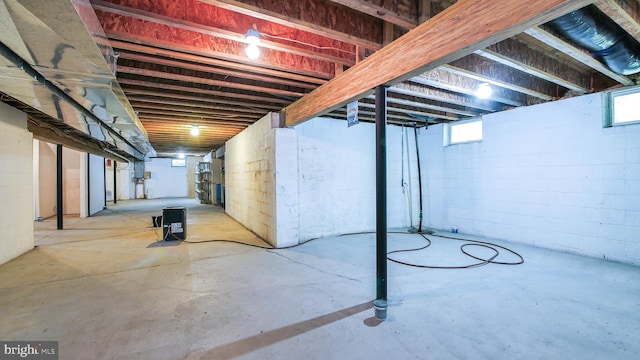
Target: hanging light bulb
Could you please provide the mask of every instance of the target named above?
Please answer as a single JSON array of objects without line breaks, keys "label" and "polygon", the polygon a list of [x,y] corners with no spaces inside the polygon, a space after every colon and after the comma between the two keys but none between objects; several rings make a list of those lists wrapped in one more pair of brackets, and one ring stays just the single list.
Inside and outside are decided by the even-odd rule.
[{"label": "hanging light bulb", "polygon": [[258,46],[260,42],[260,35],[254,24],[253,28],[250,28],[245,34],[245,40],[247,44],[245,51],[247,55],[250,59],[257,59],[260,55],[260,50]]},{"label": "hanging light bulb", "polygon": [[199,134],[199,129],[198,125],[192,125],[192,127],[190,131],[191,135],[194,136],[198,136]]},{"label": "hanging light bulb", "polygon": [[476,96],[479,98],[484,99],[488,99],[492,94],[492,88],[491,88],[489,83],[481,83],[476,90]]},{"label": "hanging light bulb", "polygon": [[257,59],[260,55],[260,51],[257,45],[253,44],[248,44],[245,50],[248,57],[253,60]]}]

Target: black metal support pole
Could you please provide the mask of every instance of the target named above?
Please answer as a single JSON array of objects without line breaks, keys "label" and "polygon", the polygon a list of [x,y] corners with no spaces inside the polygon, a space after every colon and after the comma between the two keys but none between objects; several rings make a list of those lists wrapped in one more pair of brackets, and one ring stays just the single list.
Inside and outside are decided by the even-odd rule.
[{"label": "black metal support pole", "polygon": [[58,231],[63,229],[63,170],[63,148],[61,144],[57,144],[56,151],[56,205],[57,227]]},{"label": "black metal support pole", "polygon": [[107,207],[107,191],[106,186],[107,182],[106,171],[106,159],[103,158],[103,174],[104,184],[104,202],[103,209],[106,209]]},{"label": "black metal support pole", "polygon": [[87,187],[86,185],[87,197],[87,217],[91,217],[91,187],[90,189],[91,182],[90,161],[91,163],[90,155],[91,157],[90,153],[87,153],[87,177],[86,181]]},{"label": "black metal support pole", "polygon": [[117,166],[117,162],[115,159],[113,162],[113,172],[114,170],[113,179],[113,196],[114,204],[117,204],[117,172],[116,174]]},{"label": "black metal support pole", "polygon": [[376,113],[376,270],[377,296],[374,302],[375,317],[380,320],[386,319],[387,297],[387,219],[386,164],[386,86],[378,86],[375,91]]},{"label": "black metal support pole", "polygon": [[423,205],[422,182],[420,160],[419,144],[418,140],[417,129],[415,122],[414,125],[414,132],[416,152],[417,164],[418,175],[419,197],[419,220],[418,233],[422,233],[423,211]]}]

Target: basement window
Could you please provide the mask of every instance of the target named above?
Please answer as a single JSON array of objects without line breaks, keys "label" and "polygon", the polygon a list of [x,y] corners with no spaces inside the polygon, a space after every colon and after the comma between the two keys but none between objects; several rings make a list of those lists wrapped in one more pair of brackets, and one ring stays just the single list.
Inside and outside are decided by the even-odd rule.
[{"label": "basement window", "polygon": [[472,120],[457,122],[449,124],[446,128],[448,130],[445,139],[445,145],[449,145],[463,143],[481,141],[482,139],[482,119],[474,119]]},{"label": "basement window", "polygon": [[174,167],[186,167],[186,160],[184,159],[172,159],[171,162],[171,166]]},{"label": "basement window", "polygon": [[640,102],[640,87],[633,87],[635,88],[611,92],[609,102],[609,116],[607,116],[607,122],[605,126],[610,126],[623,125],[635,123],[640,123]]}]

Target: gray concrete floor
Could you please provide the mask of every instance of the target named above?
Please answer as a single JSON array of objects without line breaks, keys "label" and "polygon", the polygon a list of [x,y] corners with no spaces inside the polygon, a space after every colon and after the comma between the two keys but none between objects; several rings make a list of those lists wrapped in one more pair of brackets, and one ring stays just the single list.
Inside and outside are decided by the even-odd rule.
[{"label": "gray concrete floor", "polygon": [[[290,249],[270,250],[228,242],[161,243],[161,229],[151,227],[151,215],[160,215],[163,206],[188,205],[188,241],[200,242],[213,239],[226,239],[269,247],[214,206],[200,205],[189,199],[122,201],[90,219],[66,218],[64,231],[55,230],[55,219],[35,224],[36,249],[0,267],[0,340],[59,340],[60,359],[494,359],[639,359],[640,355],[640,268],[510,243],[496,242],[521,253],[526,263],[514,266],[492,264],[464,270],[421,269],[389,262],[389,304],[387,321],[377,322],[370,302],[375,298],[375,234],[364,234],[318,239]],[[425,251],[395,254],[399,260],[432,265],[465,265],[474,261],[459,254],[460,242],[432,237],[433,244]],[[417,235],[389,234],[389,250],[420,245],[425,242]],[[518,259],[504,252],[495,260],[509,262]],[[488,250],[468,247],[472,253],[487,257]]]}]

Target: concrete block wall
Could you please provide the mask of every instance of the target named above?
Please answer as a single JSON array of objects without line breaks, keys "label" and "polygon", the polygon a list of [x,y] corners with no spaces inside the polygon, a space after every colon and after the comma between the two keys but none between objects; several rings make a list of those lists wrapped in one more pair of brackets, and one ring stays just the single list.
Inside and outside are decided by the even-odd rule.
[{"label": "concrete block wall", "polygon": [[151,179],[145,179],[145,191],[148,199],[175,197],[187,197],[188,193],[188,184],[187,167],[171,167],[171,159],[167,158],[153,158],[145,164],[145,172],[151,172]]},{"label": "concrete block wall", "polygon": [[[376,222],[376,182],[375,125],[370,123],[364,123],[348,128],[345,121],[326,118],[317,118],[295,126],[298,137],[298,165],[300,237],[302,241],[318,237],[355,232],[374,231]],[[403,157],[405,162],[405,181],[408,185],[409,170],[406,161],[410,158],[413,173],[411,180],[414,189],[412,198],[413,222],[417,225],[418,213],[417,168],[413,130],[409,128],[409,154],[405,148],[403,153],[403,133],[401,127],[388,125],[387,130],[387,202],[388,210],[387,218],[389,228],[402,228],[412,225],[408,215],[407,199],[402,187]]]},{"label": "concrete block wall", "polygon": [[275,166],[274,170],[275,188],[275,216],[276,242],[279,247],[291,246],[299,243],[299,194],[298,181],[297,134],[293,129],[283,128],[272,128],[274,139],[274,156]]},{"label": "concrete block wall", "polygon": [[[292,138],[291,129],[274,128],[278,114],[270,114],[251,125],[226,143],[225,164],[225,212],[277,248],[298,243],[297,230],[297,218],[291,214],[286,220],[284,216],[278,221],[278,215],[286,213],[288,205],[297,204],[297,187],[290,186],[292,180],[286,178],[295,167],[295,164],[286,163],[287,150],[291,147],[295,148],[295,137]],[[280,162],[276,161],[276,151],[282,157]],[[280,224],[282,232],[277,231],[278,224]],[[293,140],[293,145],[285,143]],[[281,163],[283,168],[277,168]]]},{"label": "concrete block wall", "polygon": [[89,174],[89,205],[88,214],[89,216],[97,213],[103,210],[106,205],[105,198],[105,179],[104,158],[93,154],[88,154]]},{"label": "concrete block wall", "polygon": [[33,141],[38,144],[38,151],[37,156],[34,156],[34,171],[37,172],[37,190],[35,188],[38,207],[36,217],[48,218],[56,215],[56,146],[46,142],[38,140]]},{"label": "concrete block wall", "polygon": [[[315,238],[344,233],[374,231],[376,222],[375,177],[375,126],[366,122],[348,129],[344,121],[325,118],[316,118],[292,128],[277,128],[272,114],[255,123],[226,143],[225,165],[226,197],[226,213],[277,247],[289,246]],[[417,163],[415,153],[415,143],[412,129],[405,137],[402,128],[396,126],[387,126],[388,164],[387,168],[388,222],[390,228],[407,228],[412,222],[408,214],[413,213],[413,223],[417,225],[418,213]],[[408,202],[409,184],[413,187],[410,213]],[[404,191],[402,186],[403,170],[406,185]],[[413,174],[408,170],[409,163],[413,169]]]},{"label": "concrete block wall", "polygon": [[421,139],[425,145],[425,170],[428,181],[425,191],[430,200],[427,218],[431,226],[444,229],[457,226],[460,232],[516,241],[543,247],[636,264],[640,264],[640,140],[640,125],[636,124],[606,128],[602,127],[603,107],[602,93],[584,96],[483,116],[483,142],[442,146],[443,126],[432,126]]},{"label": "concrete block wall", "polygon": [[[84,153],[68,148],[63,148],[63,210],[64,214],[80,214],[80,210],[83,204],[81,204],[81,189],[80,184],[86,175],[81,172],[82,167],[81,164],[85,159]],[[53,175],[54,183],[56,177],[55,172]]]},{"label": "concrete block wall", "polygon": [[27,114],[0,102],[0,167],[2,174],[0,178],[0,198],[3,205],[0,209],[0,227],[2,235],[0,239],[0,265],[34,248],[33,225],[34,208],[33,201],[33,136],[27,129]]}]

